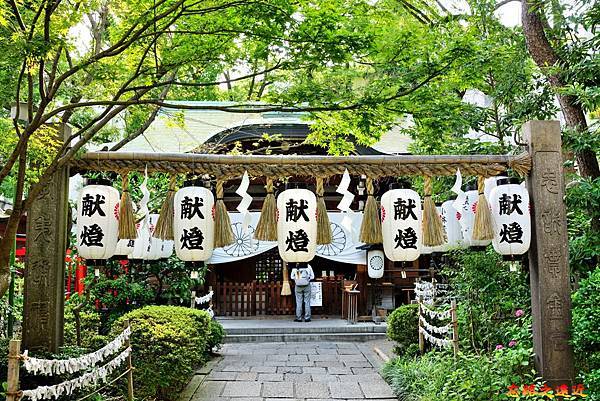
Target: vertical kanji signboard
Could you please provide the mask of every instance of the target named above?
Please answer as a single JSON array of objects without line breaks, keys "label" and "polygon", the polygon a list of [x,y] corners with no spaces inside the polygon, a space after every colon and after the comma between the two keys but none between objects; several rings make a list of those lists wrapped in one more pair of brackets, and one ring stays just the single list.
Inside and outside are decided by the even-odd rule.
[{"label": "vertical kanji signboard", "polygon": [[524,136],[528,143],[532,161],[532,170],[527,182],[532,207],[532,241],[529,254],[532,303],[534,347],[536,364],[543,378],[552,384],[570,383],[573,378],[573,355],[569,340],[569,328],[571,320],[571,295],[568,264],[568,244],[563,169],[560,126],[559,121],[529,121],[524,126]]},{"label": "vertical kanji signboard", "polygon": [[25,349],[44,349],[55,353],[63,341],[64,279],[65,255],[67,241],[68,187],[68,174],[65,168],[56,174],[40,194],[27,212],[27,257],[25,267],[25,298],[23,326],[23,345]]},{"label": "vertical kanji signboard", "polygon": [[27,252],[25,272],[23,338],[23,348],[32,350],[44,349],[55,353],[63,343],[64,299],[64,279],[65,257],[67,244],[68,188],[68,168],[58,170],[27,211]]}]

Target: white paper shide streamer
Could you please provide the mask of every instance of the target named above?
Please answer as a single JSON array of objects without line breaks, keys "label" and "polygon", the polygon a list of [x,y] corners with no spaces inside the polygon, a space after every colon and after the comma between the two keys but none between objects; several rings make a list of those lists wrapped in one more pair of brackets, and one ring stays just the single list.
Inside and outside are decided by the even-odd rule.
[{"label": "white paper shide streamer", "polygon": [[436,337],[432,335],[428,332],[423,327],[419,327],[419,330],[422,334],[425,339],[426,340],[430,343],[440,348],[443,348],[448,347],[451,345],[451,341],[447,339],[444,339]]},{"label": "white paper shide streamer", "polygon": [[201,297],[195,297],[195,303],[198,304],[203,304],[207,303],[211,301],[214,293],[212,292],[214,291],[210,291],[209,293]]},{"label": "white paper shide streamer", "polygon": [[247,171],[245,171],[241,181],[240,185],[236,191],[236,195],[237,194],[243,198],[237,207],[237,210],[242,214],[243,218],[243,231],[245,235],[248,231],[248,228],[251,222],[251,216],[248,210],[251,204],[253,199],[251,195],[249,195],[247,191],[249,187],[250,183],[249,177]]},{"label": "white paper shide streamer", "polygon": [[449,319],[451,318],[451,311],[450,309],[443,311],[436,311],[432,309],[430,309],[427,305],[423,304],[421,304],[421,312],[427,315],[432,319],[436,319],[440,320]]},{"label": "white paper shide streamer", "polygon": [[352,216],[353,212],[351,209],[351,205],[354,199],[354,194],[348,190],[351,182],[351,178],[347,169],[346,168],[343,175],[339,185],[335,191],[343,196],[337,207],[344,215],[341,224],[347,231],[351,233],[353,232],[352,225]]},{"label": "white paper shide streamer", "polygon": [[444,326],[435,326],[431,324],[421,315],[419,319],[424,327],[430,332],[438,334],[448,334],[450,330],[450,325],[448,324]]},{"label": "white paper shide streamer", "polygon": [[113,340],[102,348],[94,352],[75,358],[71,358],[62,360],[42,359],[30,357],[27,356],[27,350],[24,354],[25,359],[24,366],[27,371],[35,375],[51,375],[73,374],[90,368],[106,360],[106,358],[115,353],[124,345],[126,340],[130,338],[131,328],[127,328]]},{"label": "white paper shide streamer", "polygon": [[128,348],[123,351],[114,359],[102,366],[80,376],[74,379],[50,386],[41,386],[31,390],[24,390],[21,397],[36,401],[53,398],[57,399],[63,396],[68,396],[85,387],[98,385],[105,382],[120,365],[124,363],[131,352],[131,348]]}]

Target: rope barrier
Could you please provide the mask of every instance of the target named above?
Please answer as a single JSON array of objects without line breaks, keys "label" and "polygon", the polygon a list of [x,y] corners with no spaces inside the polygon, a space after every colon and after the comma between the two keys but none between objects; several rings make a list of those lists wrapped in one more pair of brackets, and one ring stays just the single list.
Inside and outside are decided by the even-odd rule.
[{"label": "rope barrier", "polygon": [[282,178],[292,176],[304,176],[309,177],[320,176],[324,178],[335,175],[342,175],[346,169],[352,175],[368,174],[372,178],[390,177],[415,175],[442,176],[454,175],[459,167],[464,174],[472,175],[493,176],[511,169],[521,175],[526,175],[531,169],[531,159],[528,153],[516,155],[441,155],[349,156],[315,156],[243,155],[189,154],[156,153],[107,152],[90,152],[70,162],[70,167],[76,170],[119,171],[143,171],[146,166],[150,172],[209,174],[220,177],[237,177],[243,175],[246,170],[250,176],[268,176],[274,178]]}]

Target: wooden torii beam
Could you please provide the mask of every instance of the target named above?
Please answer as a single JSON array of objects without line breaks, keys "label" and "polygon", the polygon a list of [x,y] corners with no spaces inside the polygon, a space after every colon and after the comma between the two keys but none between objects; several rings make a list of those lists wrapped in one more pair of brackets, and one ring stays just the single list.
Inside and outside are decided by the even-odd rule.
[{"label": "wooden torii beam", "polygon": [[289,176],[328,176],[342,174],[346,168],[352,174],[365,174],[371,177],[418,175],[439,176],[455,174],[458,167],[464,175],[492,176],[511,169],[526,177],[532,208],[532,240],[529,253],[535,359],[543,378],[551,384],[571,383],[574,375],[572,349],[569,343],[569,327],[571,318],[569,273],[568,268],[568,246],[560,129],[558,121],[530,121],[523,126],[524,136],[528,143],[528,152],[518,155],[451,155],[347,156],[339,157],[325,156],[279,155],[275,156],[109,152],[90,152],[72,161],[69,167],[56,173],[53,180],[32,206],[28,216],[28,254],[25,290],[25,317],[23,335],[24,346],[29,349],[42,348],[54,351],[62,344],[64,271],[64,250],[66,245],[68,168],[79,171],[91,170],[102,171],[158,171],[172,173],[210,174],[220,179],[240,177],[245,171],[254,176],[270,175],[274,178]]}]

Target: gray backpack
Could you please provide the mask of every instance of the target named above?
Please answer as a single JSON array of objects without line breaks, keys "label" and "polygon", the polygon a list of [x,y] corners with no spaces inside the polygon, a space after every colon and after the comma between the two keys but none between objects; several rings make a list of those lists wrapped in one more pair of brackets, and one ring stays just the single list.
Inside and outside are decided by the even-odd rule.
[{"label": "gray backpack", "polygon": [[299,286],[305,286],[309,284],[310,280],[310,275],[308,269],[304,268],[299,268],[301,269],[297,269],[295,280],[295,284]]}]

